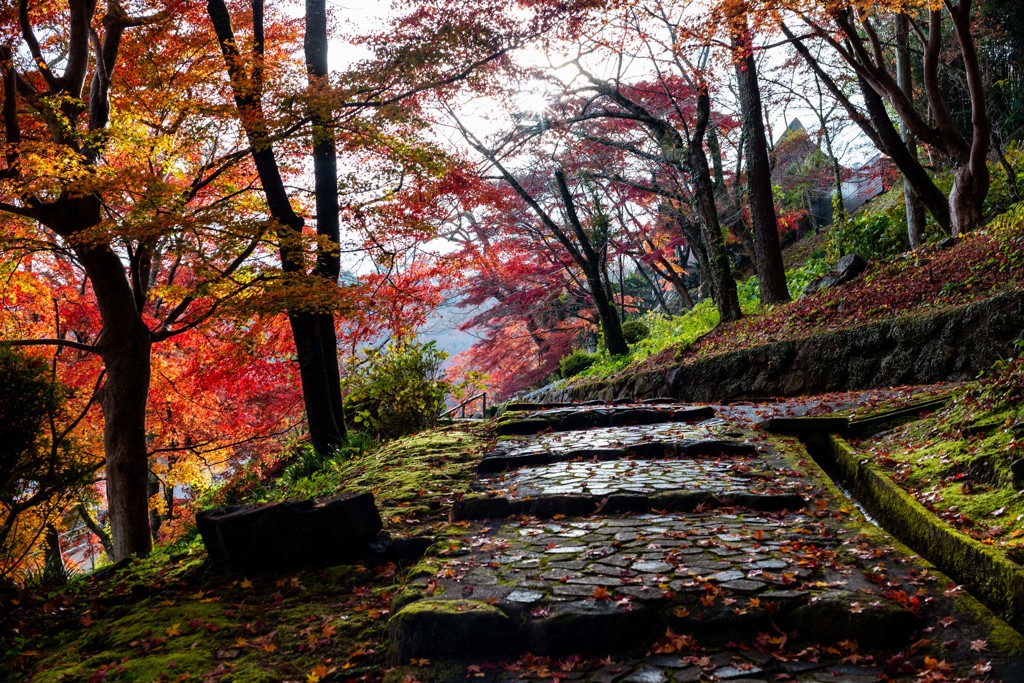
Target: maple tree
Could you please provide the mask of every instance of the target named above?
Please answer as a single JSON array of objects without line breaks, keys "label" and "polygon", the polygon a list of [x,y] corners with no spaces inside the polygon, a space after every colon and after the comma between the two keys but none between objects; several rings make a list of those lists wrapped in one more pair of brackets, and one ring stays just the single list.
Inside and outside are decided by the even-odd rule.
[{"label": "maple tree", "polygon": [[[12,310],[22,323],[6,327],[9,343],[55,346],[77,371],[84,366],[83,392],[102,409],[104,480],[115,559],[148,552],[151,545],[149,511],[150,452],[201,454],[281,430],[292,404],[285,399],[264,414],[268,422],[245,434],[215,432],[228,424],[193,413],[200,393],[208,407],[224,406],[257,386],[254,397],[274,382],[239,386],[239,390],[218,395],[186,358],[246,363],[261,352],[268,362],[261,368],[284,382],[288,367],[268,347],[257,352],[256,344],[279,336],[254,320],[251,301],[275,281],[274,273],[258,266],[265,249],[260,221],[255,221],[244,148],[217,115],[222,96],[207,34],[194,28],[193,17],[174,4],[154,3],[128,12],[117,2],[108,3],[102,16],[94,3],[71,1],[67,7],[34,7],[23,1],[16,16],[5,16],[5,40],[24,46],[25,53],[4,53],[4,133],[7,144],[6,167],[0,172],[5,250],[13,280],[42,287],[17,296]],[[226,343],[211,358],[195,351],[214,334],[250,347],[248,353],[224,355]],[[153,438],[146,406],[164,396],[166,440]],[[176,436],[191,412],[209,431]],[[154,382],[153,347],[159,342],[168,349]],[[215,332],[211,327],[230,310],[235,323]],[[73,353],[98,356],[99,364],[68,356]],[[170,391],[151,396],[151,388],[165,384]],[[173,406],[194,391],[191,402]]]}]

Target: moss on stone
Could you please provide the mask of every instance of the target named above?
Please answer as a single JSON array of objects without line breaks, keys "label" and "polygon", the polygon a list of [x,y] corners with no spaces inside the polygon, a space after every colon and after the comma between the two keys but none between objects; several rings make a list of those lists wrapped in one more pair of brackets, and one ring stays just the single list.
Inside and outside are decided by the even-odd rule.
[{"label": "moss on stone", "polygon": [[988,644],[998,652],[1011,657],[1017,657],[1024,656],[1024,636],[1004,621],[996,616],[992,611],[970,594],[960,594],[955,597],[955,601],[958,607],[971,614],[987,630],[986,639]]},{"label": "moss on stone", "polygon": [[500,609],[483,601],[459,599],[455,600],[433,599],[425,599],[409,605],[396,614],[394,619],[400,620],[424,613],[439,614],[463,614],[469,612],[482,612],[505,616]]},{"label": "moss on stone", "polygon": [[995,550],[957,531],[937,518],[891,480],[865,457],[856,453],[847,443],[837,438],[830,438],[827,455],[831,457],[831,463],[841,475],[841,480],[881,523],[898,537],[958,582],[967,586],[983,601],[1017,628],[1024,628],[1024,570]]}]

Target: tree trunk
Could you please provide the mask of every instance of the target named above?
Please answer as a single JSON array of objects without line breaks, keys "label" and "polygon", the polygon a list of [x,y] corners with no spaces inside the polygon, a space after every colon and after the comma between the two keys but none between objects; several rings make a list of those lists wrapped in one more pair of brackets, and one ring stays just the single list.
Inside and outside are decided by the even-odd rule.
[{"label": "tree trunk", "polygon": [[52,586],[64,585],[67,583],[68,575],[60,545],[60,536],[57,527],[53,524],[47,524],[45,528],[45,557],[43,579],[46,584]]},{"label": "tree trunk", "polygon": [[615,307],[608,295],[610,286],[604,273],[602,259],[593,246],[579,219],[572,194],[569,189],[564,172],[559,168],[554,174],[557,187],[568,221],[577,240],[578,248],[570,249],[567,237],[556,228],[556,232],[560,235],[559,240],[565,246],[585,275],[589,292],[592,298],[600,320],[604,345],[612,355],[628,355],[629,349],[624,338],[619,317]]},{"label": "tree trunk", "polygon": [[152,549],[148,499],[148,452],[146,438],[146,415],[151,369],[150,361],[151,341],[150,332],[135,309],[130,289],[119,259],[109,250],[91,250],[79,255],[93,285],[104,325],[99,347],[107,375],[99,397],[104,419],[104,446],[106,457],[106,485],[115,562],[133,555],[147,555]]},{"label": "tree trunk", "polygon": [[605,348],[613,355],[628,355],[629,351],[628,345],[624,338],[618,313],[615,306],[607,297],[604,280],[596,268],[586,267],[586,278],[588,286],[600,319],[602,336]]},{"label": "tree trunk", "polygon": [[97,345],[106,373],[100,393],[100,404],[104,418],[103,436],[106,474],[106,489],[113,544],[113,559],[117,561],[133,555],[147,555],[152,549],[148,501],[148,451],[146,439],[146,415],[151,369],[151,334],[140,314],[122,262],[110,248],[102,245],[76,244],[76,236],[100,222],[101,208],[99,197],[91,195],[78,198],[64,197],[39,209],[40,222],[66,238],[71,244],[93,287],[102,322],[102,333]]},{"label": "tree trunk", "polygon": [[732,19],[732,45],[737,55],[736,68],[741,116],[747,133],[746,145],[747,155],[747,183],[754,238],[755,265],[759,278],[759,289],[762,302],[770,304],[784,303],[790,300],[785,275],[771,183],[771,173],[761,99],[745,5],[743,11]]},{"label": "tree trunk", "polygon": [[988,113],[981,70],[971,29],[971,0],[961,0],[954,5],[947,4],[960,48],[971,106],[972,131],[969,150],[966,156],[958,161],[950,197],[950,207],[953,218],[954,234],[971,231],[982,224],[984,217],[984,202],[990,188],[990,178],[987,162],[987,157],[991,136],[991,123]]},{"label": "tree trunk", "polygon": [[702,275],[707,279],[722,322],[736,321],[742,316],[735,282],[732,275],[715,204],[713,185],[707,160],[703,147],[704,134],[710,117],[710,100],[705,86],[697,95],[697,118],[689,144],[690,167],[702,220],[700,226],[702,241],[706,250],[708,266]]},{"label": "tree trunk", "polygon": [[[271,216],[280,224],[278,240],[282,269],[285,273],[307,275],[307,270],[301,242],[304,219],[296,213],[291,205],[272,144],[268,139],[268,124],[262,112],[260,70],[256,69],[254,78],[247,74],[237,46],[225,0],[207,0],[208,14],[214,27],[230,79],[235,101],[245,133],[253,149],[253,157]],[[328,454],[341,440],[343,427],[336,418],[341,406],[340,383],[332,380],[339,374],[328,367],[330,359],[337,363],[336,343],[325,353],[325,340],[329,345],[333,329],[333,316],[330,321],[331,331],[322,331],[319,315],[290,310],[288,316],[296,346],[305,407],[311,442],[319,454]],[[254,20],[258,45],[262,48],[262,25],[254,10]],[[329,221],[332,215],[337,220],[336,186],[334,210],[324,209],[323,217]],[[262,12],[262,0],[254,0],[254,9]],[[326,163],[326,156],[321,149],[321,164]],[[323,182],[324,165],[318,180]]]},{"label": "tree trunk", "polygon": [[329,355],[333,355],[336,361],[336,351],[332,354],[325,353],[320,326],[321,315],[302,313],[289,313],[288,318],[296,345],[305,408],[311,443],[318,454],[325,455],[330,453],[340,444],[342,437],[341,428],[336,420],[331,399],[330,373],[326,371]]},{"label": "tree trunk", "polygon": [[950,192],[949,205],[953,221],[953,234],[960,234],[981,225],[983,221],[983,207],[984,197],[987,196],[989,181],[987,169],[980,177],[976,174],[976,166],[968,162],[957,165],[954,174],[954,181]]},{"label": "tree trunk", "polygon": [[[153,538],[159,538],[159,533],[162,522],[162,518],[157,509],[150,507],[150,527]],[[161,490],[161,483],[157,476],[150,471],[148,477],[148,489],[147,493],[150,500],[155,496],[159,494]]]},{"label": "tree trunk", "polygon": [[[134,555],[147,555],[152,549],[148,499],[148,457],[145,426],[150,378],[150,332],[137,316],[119,321],[110,321],[104,316],[101,356],[104,360],[106,375],[100,401],[104,418],[104,444],[106,456],[106,484],[115,561]],[[89,273],[95,286],[96,276]],[[103,301],[97,290],[97,299]]]},{"label": "tree trunk", "polygon": [[[327,105],[330,99],[326,91],[328,84],[328,38],[326,0],[306,0],[306,29],[304,39],[304,50],[309,83],[314,101],[311,114],[313,127],[313,156],[317,233],[321,240],[318,246],[315,269],[316,275],[337,285],[340,275],[340,231],[336,144],[331,111]],[[346,431],[337,348],[336,322],[333,314],[319,314],[318,319],[321,351],[323,355],[330,406],[340,437],[344,437]]]},{"label": "tree trunk", "polygon": [[[909,19],[906,14],[897,11],[895,20],[897,83],[912,104],[914,96],[909,43]],[[909,245],[913,249],[921,247],[925,225],[925,219],[921,203],[909,180],[905,176],[903,180],[906,218]],[[916,160],[918,156],[917,151],[916,138],[901,118],[900,133],[911,157]]]}]

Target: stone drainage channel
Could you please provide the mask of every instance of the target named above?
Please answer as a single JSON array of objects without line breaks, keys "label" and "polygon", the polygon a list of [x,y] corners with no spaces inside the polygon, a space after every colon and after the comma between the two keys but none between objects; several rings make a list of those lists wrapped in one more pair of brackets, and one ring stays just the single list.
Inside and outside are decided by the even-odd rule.
[{"label": "stone drainage channel", "polygon": [[869,523],[815,465],[796,440],[756,432],[730,411],[668,404],[566,407],[514,413],[499,423],[500,442],[481,460],[477,481],[453,509],[453,534],[433,546],[411,575],[409,588],[396,599],[389,628],[394,664],[420,666],[410,674],[417,680],[587,680],[603,683],[659,683],[665,681],[784,681],[865,683],[883,680],[1024,680],[1019,654],[1020,637],[943,576]]}]

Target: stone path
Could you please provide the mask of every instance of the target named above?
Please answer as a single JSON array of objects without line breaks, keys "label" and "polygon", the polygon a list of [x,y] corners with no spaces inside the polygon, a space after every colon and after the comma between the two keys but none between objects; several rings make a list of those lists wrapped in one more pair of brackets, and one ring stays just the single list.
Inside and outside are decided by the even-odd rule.
[{"label": "stone path", "polygon": [[[793,439],[767,437],[749,429],[749,413],[670,405],[554,407],[549,410],[521,411],[503,421],[505,434],[528,434],[541,422],[552,430],[530,436],[505,437],[481,460],[479,479],[453,510],[453,534],[434,546],[410,578],[410,588],[395,601],[390,631],[396,664],[451,659],[458,663],[438,680],[486,679],[503,681],[552,679],[636,683],[671,681],[784,681],[864,683],[905,677],[909,680],[1024,680],[1020,660],[991,651],[987,628],[943,576],[900,551],[829,484]],[[630,414],[640,425],[627,425]]]}]

